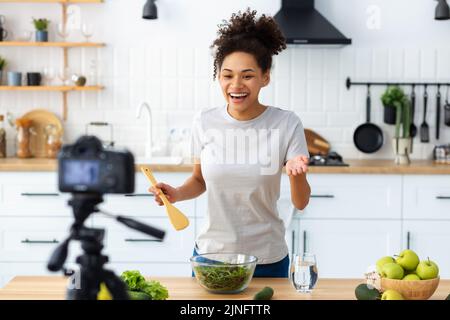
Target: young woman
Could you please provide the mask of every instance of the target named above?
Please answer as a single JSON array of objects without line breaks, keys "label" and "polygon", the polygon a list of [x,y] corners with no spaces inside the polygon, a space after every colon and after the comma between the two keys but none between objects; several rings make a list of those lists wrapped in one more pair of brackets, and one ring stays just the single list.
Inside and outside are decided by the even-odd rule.
[{"label": "young woman", "polygon": [[[259,100],[260,90],[269,84],[272,56],[286,48],[285,40],[273,18],[263,15],[256,19],[256,12],[249,9],[243,13],[233,14],[230,20],[221,26],[212,47],[214,51],[214,78],[218,77],[226,105],[202,111],[194,120],[192,139],[192,150],[195,161],[192,176],[181,186],[175,188],[162,182],[157,185],[172,203],[194,198],[207,191],[208,206],[206,224],[196,239],[194,255],[206,253],[227,252],[242,253],[257,256],[258,262],[254,277],[287,277],[289,265],[288,248],[285,239],[285,228],[277,210],[277,202],[279,198],[281,174],[284,166],[289,178],[292,204],[301,211],[309,202],[310,188],[306,178],[308,154],[302,123],[293,112],[262,104]],[[155,188],[150,188],[158,205],[163,204]]]}]

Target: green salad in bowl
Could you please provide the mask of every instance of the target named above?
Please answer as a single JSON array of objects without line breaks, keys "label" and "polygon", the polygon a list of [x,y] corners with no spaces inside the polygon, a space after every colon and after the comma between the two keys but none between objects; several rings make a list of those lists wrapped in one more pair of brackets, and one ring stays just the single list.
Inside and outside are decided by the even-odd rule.
[{"label": "green salad in bowl", "polygon": [[239,293],[247,288],[253,276],[257,261],[257,257],[249,255],[230,253],[209,253],[191,257],[190,261],[196,278],[200,285],[207,290],[213,293]]}]

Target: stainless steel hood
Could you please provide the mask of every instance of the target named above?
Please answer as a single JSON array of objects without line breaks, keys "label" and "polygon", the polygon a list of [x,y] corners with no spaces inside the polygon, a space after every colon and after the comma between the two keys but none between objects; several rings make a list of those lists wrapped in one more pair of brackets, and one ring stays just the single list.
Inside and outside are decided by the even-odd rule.
[{"label": "stainless steel hood", "polygon": [[282,6],[280,10],[274,17],[286,38],[288,44],[329,45],[346,45],[351,44],[351,39],[347,38],[314,8],[314,0],[282,0]]}]

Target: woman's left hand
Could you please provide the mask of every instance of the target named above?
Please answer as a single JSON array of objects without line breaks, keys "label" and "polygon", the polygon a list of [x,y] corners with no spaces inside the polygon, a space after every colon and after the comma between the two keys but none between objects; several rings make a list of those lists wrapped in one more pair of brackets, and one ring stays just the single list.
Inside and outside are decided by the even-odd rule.
[{"label": "woman's left hand", "polygon": [[308,166],[309,160],[307,156],[301,155],[299,155],[287,161],[285,168],[286,166],[286,173],[290,176],[296,176],[300,174],[306,173],[308,170]]}]

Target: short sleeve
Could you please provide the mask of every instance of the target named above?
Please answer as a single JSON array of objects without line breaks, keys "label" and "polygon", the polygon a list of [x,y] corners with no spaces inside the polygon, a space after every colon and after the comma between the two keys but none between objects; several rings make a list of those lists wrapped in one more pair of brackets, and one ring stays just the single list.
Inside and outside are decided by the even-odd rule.
[{"label": "short sleeve", "polygon": [[192,159],[196,164],[199,160],[201,155],[202,147],[202,135],[201,116],[201,112],[196,115],[195,116],[192,125],[191,131],[190,150],[190,154]]},{"label": "short sleeve", "polygon": [[293,114],[290,121],[291,125],[294,129],[288,141],[287,150],[285,159],[284,163],[293,158],[299,155],[304,155],[309,157],[309,154],[305,137],[304,128],[300,119],[297,115]]}]

